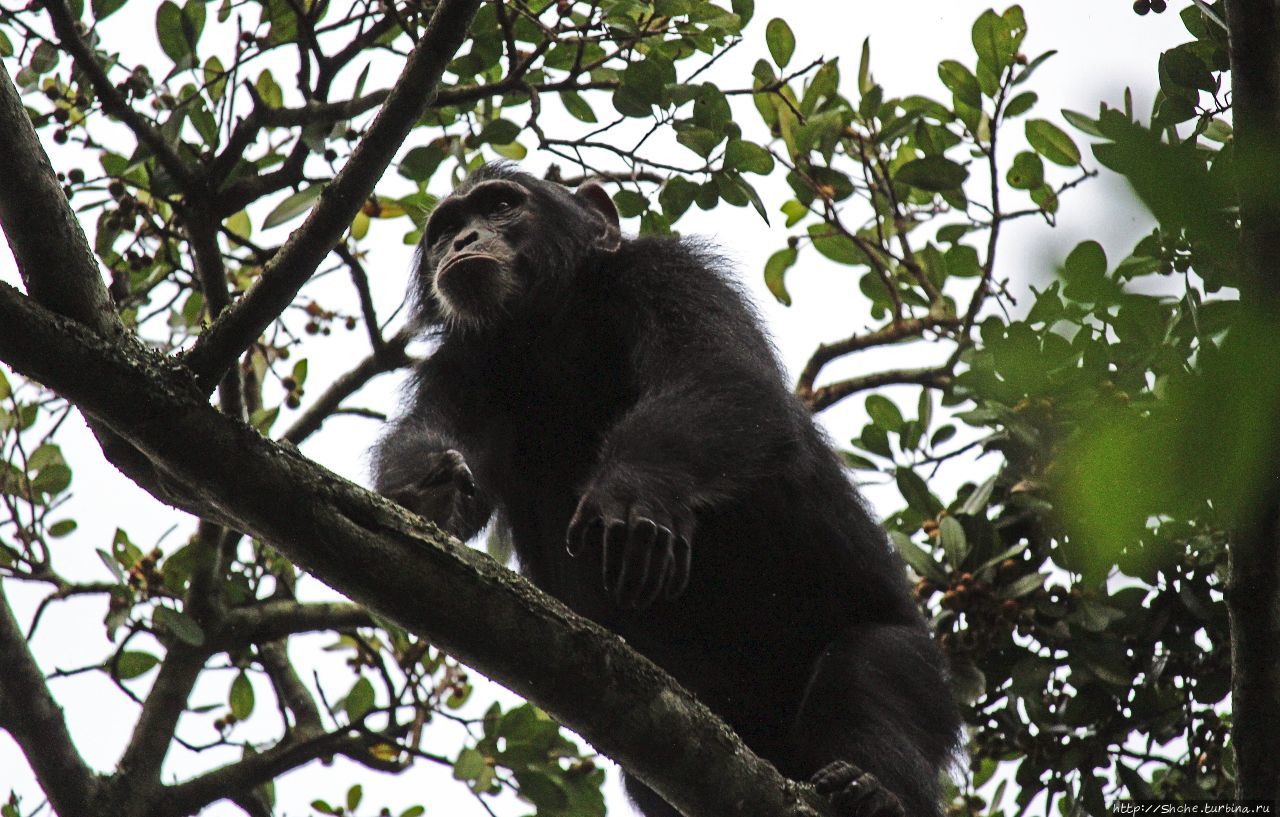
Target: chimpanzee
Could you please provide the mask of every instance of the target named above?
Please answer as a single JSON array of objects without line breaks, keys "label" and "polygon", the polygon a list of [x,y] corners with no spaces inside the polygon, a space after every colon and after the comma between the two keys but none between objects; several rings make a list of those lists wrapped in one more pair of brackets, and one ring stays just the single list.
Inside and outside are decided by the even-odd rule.
[{"label": "chimpanzee", "polygon": [[[575,193],[502,164],[477,170],[433,211],[423,237],[413,293],[417,318],[440,337],[434,352],[418,366],[407,411],[384,433],[373,454],[378,490],[465,540],[483,528],[495,511],[510,534],[521,569],[539,586],[618,634],[665,669],[735,728],[750,747],[792,779],[812,780],[846,817],[939,815],[939,774],[957,747],[958,718],[938,652],[907,589],[902,565],[804,406],[792,394],[757,317],[712,250],[690,239],[621,236],[615,207],[599,184],[585,183]],[[626,789],[646,817],[676,817],[676,810],[632,777]]]}]

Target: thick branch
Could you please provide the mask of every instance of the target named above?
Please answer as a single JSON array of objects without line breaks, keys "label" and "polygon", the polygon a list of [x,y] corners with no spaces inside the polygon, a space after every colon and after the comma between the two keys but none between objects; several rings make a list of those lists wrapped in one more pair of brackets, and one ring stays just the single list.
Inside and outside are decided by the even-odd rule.
[{"label": "thick branch", "polygon": [[[1276,477],[1276,458],[1280,452],[1259,452],[1259,461],[1273,469],[1250,519],[1240,526],[1230,548],[1228,607],[1231,623],[1233,718],[1232,739],[1236,762],[1236,792],[1239,797],[1280,801],[1280,540],[1280,481]],[[1280,15],[1274,0],[1228,0],[1226,5],[1229,30],[1235,136],[1234,166],[1240,205],[1242,253],[1241,301],[1255,308],[1255,319],[1262,327],[1280,325],[1280,274],[1275,266],[1280,255]],[[1273,342],[1267,335],[1259,338],[1264,344]]]},{"label": "thick branch", "polygon": [[159,784],[160,770],[172,740],[180,716],[185,711],[191,690],[204,665],[207,654],[204,650],[185,647],[170,649],[162,663],[119,765],[122,773],[128,776],[143,791]]},{"label": "thick branch", "polygon": [[30,295],[54,312],[77,320],[108,337],[122,331],[106,288],[92,260],[92,252],[80,224],[65,199],[48,158],[36,136],[19,95],[7,73],[0,68],[0,167],[4,168],[4,180],[0,187],[0,221],[24,283]]},{"label": "thick branch", "polygon": [[431,102],[445,68],[466,37],[480,0],[441,0],[422,39],[411,54],[400,77],[373,124],[302,225],[266,267],[258,284],[231,308],[200,337],[185,359],[205,391],[210,391],[239,355],[282,313],[342,235],[417,120]]},{"label": "thick branch", "polygon": [[11,734],[30,764],[43,791],[58,815],[94,814],[93,802],[98,788],[98,780],[77,752],[60,708],[52,696],[7,602],[0,583],[0,687],[0,727]]},{"label": "thick branch", "polygon": [[0,358],[25,376],[43,382],[125,437],[189,486],[195,486],[242,530],[269,541],[301,568],[537,704],[636,774],[689,817],[798,817],[829,813],[825,802],[807,788],[788,781],[747,749],[737,736],[664,673],[608,631],[576,615],[488,557],[456,542],[402,509],[327,472],[291,448],[272,443],[247,426],[212,409],[184,369],[172,361],[125,344],[107,344],[75,323],[55,317],[7,285],[0,284],[0,323],[13,330],[0,333]]},{"label": "thick branch", "polygon": [[336,755],[360,755],[372,739],[343,730],[302,741],[290,741],[258,754],[252,755],[165,790],[164,794],[148,813],[152,817],[163,817],[196,814],[204,807],[218,800],[238,796],[283,774],[318,758]]}]

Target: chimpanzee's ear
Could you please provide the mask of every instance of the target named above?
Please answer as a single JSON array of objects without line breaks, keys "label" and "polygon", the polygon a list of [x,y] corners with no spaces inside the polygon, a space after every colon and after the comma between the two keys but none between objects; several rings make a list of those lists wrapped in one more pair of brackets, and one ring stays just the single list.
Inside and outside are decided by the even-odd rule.
[{"label": "chimpanzee's ear", "polygon": [[600,237],[598,242],[601,249],[608,251],[616,251],[621,244],[620,222],[618,212],[611,198],[602,186],[592,180],[579,186],[574,195],[582,203],[602,218],[605,223],[605,232]]}]

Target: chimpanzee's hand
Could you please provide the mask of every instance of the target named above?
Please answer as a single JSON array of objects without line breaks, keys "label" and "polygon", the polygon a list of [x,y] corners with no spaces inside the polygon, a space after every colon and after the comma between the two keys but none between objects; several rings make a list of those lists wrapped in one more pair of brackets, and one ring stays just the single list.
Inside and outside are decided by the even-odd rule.
[{"label": "chimpanzee's hand", "polygon": [[828,797],[839,817],[903,817],[905,813],[902,803],[894,793],[885,788],[875,776],[845,761],[835,761],[820,769],[810,780],[819,794]]},{"label": "chimpanzee's hand", "polygon": [[385,486],[381,493],[410,510],[429,519],[455,535],[459,532],[459,524],[465,503],[476,494],[475,480],[461,453],[453,448],[426,454],[421,468],[409,482]]},{"label": "chimpanzee's hand", "polygon": [[694,529],[692,512],[673,503],[662,504],[622,495],[636,493],[632,491],[612,491],[594,485],[583,496],[568,528],[566,542],[569,553],[575,557],[590,547],[601,548],[604,587],[622,608],[643,609],[649,607],[660,594],[673,599],[685,591],[689,580],[691,556],[690,542]]}]

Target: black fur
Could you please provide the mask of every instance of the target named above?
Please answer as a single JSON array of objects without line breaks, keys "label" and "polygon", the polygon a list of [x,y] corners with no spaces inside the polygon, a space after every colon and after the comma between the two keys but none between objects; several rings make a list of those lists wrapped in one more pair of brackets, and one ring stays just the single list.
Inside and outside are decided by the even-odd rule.
[{"label": "black fur", "polygon": [[[807,411],[794,396],[752,309],[708,248],[685,239],[621,238],[598,190],[576,195],[501,165],[475,173],[432,217],[417,276],[417,309],[424,323],[439,329],[439,346],[419,367],[407,411],[384,435],[374,454],[377,488],[465,539],[477,534],[496,508],[510,530],[520,567],[539,586],[620,635],[667,670],[733,726],[752,748],[793,779],[814,780],[843,815],[939,815],[938,775],[955,750],[959,722],[938,653],[908,592],[902,566]],[[676,811],[630,777],[627,788],[647,817],[667,817]],[[461,291],[472,268],[492,303],[471,309]],[[432,287],[437,268],[460,258],[446,287]]]}]

